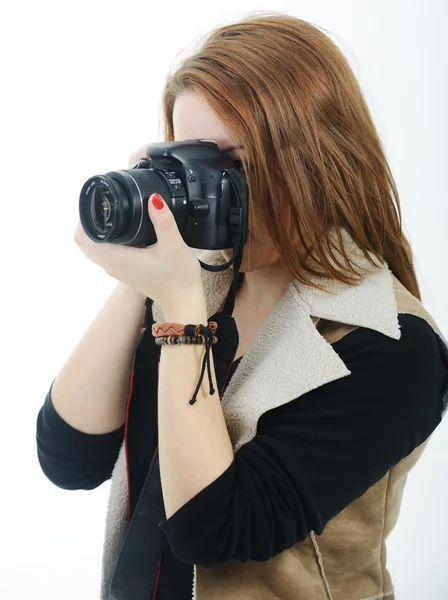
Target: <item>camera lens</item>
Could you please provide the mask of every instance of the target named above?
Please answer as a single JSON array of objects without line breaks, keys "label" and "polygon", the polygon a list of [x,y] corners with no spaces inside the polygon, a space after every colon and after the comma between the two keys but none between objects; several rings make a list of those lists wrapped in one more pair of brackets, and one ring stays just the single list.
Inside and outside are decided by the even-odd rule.
[{"label": "camera lens", "polygon": [[144,246],[152,244],[157,241],[156,235],[148,214],[147,207],[148,197],[155,192],[160,193],[165,199],[175,214],[178,225],[183,227],[187,216],[187,209],[184,196],[175,199],[177,204],[172,197],[171,189],[165,177],[151,169],[131,169],[111,172],[95,176],[86,181],[81,191],[79,205],[79,211],[81,223],[86,233],[93,241]]},{"label": "camera lens", "polygon": [[95,241],[109,242],[113,243],[122,236],[131,217],[127,191],[118,178],[114,177],[114,172],[90,178],[83,186],[80,197],[80,219],[83,227],[89,237]]}]

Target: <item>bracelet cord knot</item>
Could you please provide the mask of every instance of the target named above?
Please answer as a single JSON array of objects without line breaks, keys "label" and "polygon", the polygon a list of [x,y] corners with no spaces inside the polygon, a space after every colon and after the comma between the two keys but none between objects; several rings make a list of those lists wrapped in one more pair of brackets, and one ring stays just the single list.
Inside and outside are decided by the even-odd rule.
[{"label": "bracelet cord knot", "polygon": [[213,385],[212,375],[211,370],[210,357],[213,334],[216,332],[216,323],[211,324],[210,322],[209,326],[201,325],[195,325],[197,326],[189,325],[185,326],[185,335],[192,335],[197,332],[197,334],[204,336],[205,344],[205,355],[202,364],[200,377],[197,386],[193,395],[189,402],[190,405],[194,405],[197,401],[197,397],[203,381],[206,368],[209,380],[209,391],[210,395],[214,395],[216,390]]}]

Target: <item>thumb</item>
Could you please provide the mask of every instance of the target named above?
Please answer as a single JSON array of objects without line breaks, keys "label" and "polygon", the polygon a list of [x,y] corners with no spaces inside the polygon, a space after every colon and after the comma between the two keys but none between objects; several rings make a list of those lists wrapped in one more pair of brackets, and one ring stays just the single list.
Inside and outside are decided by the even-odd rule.
[{"label": "thumb", "polygon": [[160,194],[154,193],[148,198],[148,209],[149,217],[153,224],[159,242],[163,244],[172,244],[177,239],[181,238],[179,230],[173,214]]}]

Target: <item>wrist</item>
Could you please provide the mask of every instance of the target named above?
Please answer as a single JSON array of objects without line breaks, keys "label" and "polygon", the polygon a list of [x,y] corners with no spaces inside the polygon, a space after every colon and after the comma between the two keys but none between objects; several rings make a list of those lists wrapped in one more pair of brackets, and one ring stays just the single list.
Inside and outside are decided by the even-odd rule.
[{"label": "wrist", "polygon": [[192,324],[207,324],[208,319],[206,301],[201,289],[201,292],[196,294],[180,294],[178,298],[168,306],[161,307],[166,322],[178,323],[183,325]]},{"label": "wrist", "polygon": [[177,310],[173,310],[168,312],[164,312],[164,318],[166,322],[173,323],[177,323],[183,325],[194,324],[192,325],[202,324],[206,325],[208,320],[207,313],[205,309],[201,309],[194,307],[182,307]]},{"label": "wrist", "polygon": [[120,296],[126,301],[133,301],[144,304],[146,299],[145,295],[134,288],[122,282],[118,282],[114,289],[116,295]]}]

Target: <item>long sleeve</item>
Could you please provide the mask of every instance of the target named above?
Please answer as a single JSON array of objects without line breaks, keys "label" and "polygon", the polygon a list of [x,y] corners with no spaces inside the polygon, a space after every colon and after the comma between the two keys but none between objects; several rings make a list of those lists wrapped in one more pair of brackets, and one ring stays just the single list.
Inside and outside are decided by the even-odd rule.
[{"label": "long sleeve", "polygon": [[115,431],[105,434],[87,434],[72,427],[62,419],[53,406],[50,389],[43,405],[38,414],[36,439],[38,459],[42,469],[47,478],[58,487],[69,490],[83,489],[88,490],[96,488],[111,477],[112,471],[124,438],[124,425]]},{"label": "long sleeve", "polygon": [[332,346],[351,371],[351,375],[318,388],[285,405],[261,416],[255,438],[240,449],[229,468],[216,480],[160,525],[167,537],[175,556],[182,562],[208,567],[221,563],[251,560],[264,561],[305,539],[311,530],[321,534],[329,520],[362,495],[396,464],[427,439],[441,421],[442,398],[448,384],[448,366],[444,360],[438,338],[426,322],[414,316],[400,315],[401,339],[397,341],[371,330],[359,328]]}]

